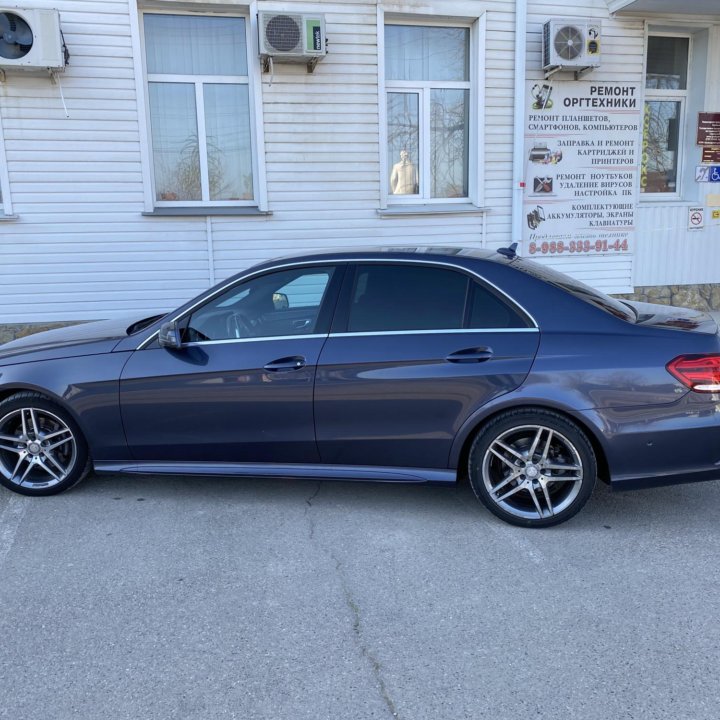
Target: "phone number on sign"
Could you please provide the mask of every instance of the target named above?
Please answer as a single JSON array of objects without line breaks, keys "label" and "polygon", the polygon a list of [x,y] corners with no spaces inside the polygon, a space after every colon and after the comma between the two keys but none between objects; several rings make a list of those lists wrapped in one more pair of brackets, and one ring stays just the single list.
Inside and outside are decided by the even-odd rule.
[{"label": "phone number on sign", "polygon": [[529,254],[551,254],[578,253],[607,252],[612,251],[619,252],[628,250],[628,242],[626,239],[621,241],[617,240],[610,242],[606,240],[588,241],[553,241],[538,243],[534,242],[530,242],[528,248]]}]

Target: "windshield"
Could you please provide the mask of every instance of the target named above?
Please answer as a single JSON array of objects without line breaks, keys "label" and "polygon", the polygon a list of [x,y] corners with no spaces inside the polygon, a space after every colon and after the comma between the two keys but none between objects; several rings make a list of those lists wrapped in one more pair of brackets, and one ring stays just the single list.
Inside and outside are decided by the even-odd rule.
[{"label": "windshield", "polygon": [[526,261],[521,258],[518,258],[512,262],[513,267],[569,293],[581,300],[626,321],[636,323],[636,314],[633,309],[617,300],[565,274],[531,261]]}]

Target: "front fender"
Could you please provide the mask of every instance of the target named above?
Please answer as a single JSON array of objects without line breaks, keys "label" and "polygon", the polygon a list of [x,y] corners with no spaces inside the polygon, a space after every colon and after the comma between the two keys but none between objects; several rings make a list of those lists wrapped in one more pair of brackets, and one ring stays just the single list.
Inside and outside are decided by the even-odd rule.
[{"label": "front fender", "polygon": [[0,367],[0,392],[4,397],[9,393],[24,391],[34,391],[49,397],[70,412],[80,427],[89,445],[93,459],[97,461],[123,460],[130,459],[119,409],[119,379],[121,371],[131,354],[127,352],[110,353],[105,354],[31,362]]}]

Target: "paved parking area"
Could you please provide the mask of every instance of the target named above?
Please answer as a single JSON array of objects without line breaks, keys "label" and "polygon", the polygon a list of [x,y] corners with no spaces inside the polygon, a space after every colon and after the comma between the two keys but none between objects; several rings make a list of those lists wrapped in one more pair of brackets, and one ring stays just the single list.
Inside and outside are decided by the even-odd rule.
[{"label": "paved parking area", "polygon": [[535,532],[506,526],[476,504],[469,489],[295,481],[111,477],[92,477],[69,494],[36,501],[0,491],[0,717],[13,720],[55,718],[351,719],[562,718],[617,720],[622,718],[717,719],[720,706],[720,595],[718,586],[720,482],[614,495],[602,486],[579,517],[559,528]]}]

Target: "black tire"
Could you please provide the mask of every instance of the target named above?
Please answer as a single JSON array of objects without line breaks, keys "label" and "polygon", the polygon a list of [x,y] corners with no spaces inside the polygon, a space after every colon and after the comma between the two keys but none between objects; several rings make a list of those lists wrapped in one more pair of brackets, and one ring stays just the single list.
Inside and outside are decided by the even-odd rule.
[{"label": "black tire", "polygon": [[478,499],[496,516],[513,525],[537,528],[557,525],[573,517],[584,505],[592,493],[597,475],[597,463],[592,446],[585,433],[573,422],[564,416],[549,410],[518,409],[502,413],[480,429],[471,446],[468,467],[470,483]]},{"label": "black tire", "polygon": [[0,484],[17,493],[32,496],[45,496],[60,493],[72,487],[86,476],[91,466],[87,444],[79,427],[71,415],[57,403],[37,393],[31,392],[20,392],[0,402]]}]

